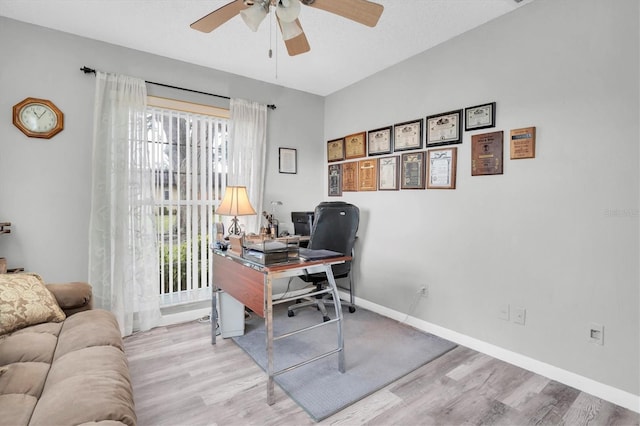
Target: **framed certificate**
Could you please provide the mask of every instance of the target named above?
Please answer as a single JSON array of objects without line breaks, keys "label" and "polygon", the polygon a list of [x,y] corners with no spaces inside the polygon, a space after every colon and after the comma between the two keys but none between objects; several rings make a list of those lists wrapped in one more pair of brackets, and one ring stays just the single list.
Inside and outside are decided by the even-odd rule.
[{"label": "framed certificate", "polygon": [[377,161],[374,157],[373,159],[369,159],[361,160],[358,163],[359,170],[358,183],[358,191],[377,191]]},{"label": "framed certificate", "polygon": [[425,162],[424,160],[425,154],[424,150],[419,152],[402,154],[401,189],[425,189],[425,176],[424,178]]},{"label": "framed certificate", "polygon": [[359,171],[358,167],[358,163],[356,160],[355,162],[342,163],[342,190],[345,192],[354,191],[358,191],[358,175]]},{"label": "framed certificate", "polygon": [[393,147],[392,148],[393,138],[392,127],[388,126],[380,129],[372,130],[368,132],[368,156],[387,154],[391,154]]},{"label": "framed certificate", "polygon": [[279,150],[279,173],[296,174],[297,172],[297,150],[290,148],[284,148],[280,147]]},{"label": "framed certificate", "polygon": [[328,166],[328,196],[342,196],[342,164],[333,164]]},{"label": "framed certificate", "polygon": [[499,131],[485,134],[472,135],[472,176],[503,174],[503,131]]},{"label": "framed certificate", "polygon": [[328,162],[341,161],[345,159],[344,144],[344,138],[340,138],[342,139],[338,139],[332,140],[327,142],[327,156]]},{"label": "framed certificate", "polygon": [[457,110],[426,117],[426,123],[427,130],[426,147],[462,143],[461,126],[462,110]]},{"label": "framed certificate", "polygon": [[435,149],[427,151],[427,189],[455,189],[456,179],[457,148],[453,147],[451,148]]},{"label": "framed certificate", "polygon": [[419,119],[402,123],[394,124],[394,151],[401,151],[405,150],[418,149],[422,148],[423,132],[423,120]]},{"label": "framed certificate", "polygon": [[495,116],[496,102],[465,108],[465,131],[495,127]]},{"label": "framed certificate", "polygon": [[351,159],[365,157],[366,155],[366,132],[362,132],[354,134],[344,137],[345,151],[345,159]]},{"label": "framed certificate", "polygon": [[391,157],[383,157],[378,159],[378,190],[398,190],[399,188],[398,184],[399,176],[399,156],[393,156]]}]

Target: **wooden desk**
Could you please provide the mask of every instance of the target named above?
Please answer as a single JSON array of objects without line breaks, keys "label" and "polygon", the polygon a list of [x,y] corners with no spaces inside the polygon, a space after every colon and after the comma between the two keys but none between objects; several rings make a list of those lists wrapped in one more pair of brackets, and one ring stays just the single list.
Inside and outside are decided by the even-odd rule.
[{"label": "wooden desk", "polygon": [[[211,321],[212,344],[216,344],[216,328],[218,320],[217,303],[217,291],[224,291],[243,304],[265,320],[268,382],[267,387],[267,402],[270,406],[275,402],[274,393],[274,377],[293,369],[333,354],[338,354],[338,368],[340,372],[344,373],[344,343],[342,329],[342,312],[340,303],[335,303],[336,318],[283,335],[274,337],[273,332],[273,314],[272,285],[273,279],[284,278],[303,275],[305,271],[310,274],[322,272],[326,273],[330,287],[321,291],[312,291],[307,294],[285,299],[279,299],[275,304],[290,302],[305,296],[312,296],[331,293],[335,301],[339,299],[338,289],[332,273],[331,265],[342,263],[351,260],[351,256],[344,256],[312,261],[297,261],[265,266],[243,258],[228,251],[221,251],[214,248],[213,269],[212,315]],[[338,343],[337,348],[295,365],[290,366],[278,371],[274,371],[273,352],[273,341],[333,323],[337,323],[338,330],[337,337]]]}]

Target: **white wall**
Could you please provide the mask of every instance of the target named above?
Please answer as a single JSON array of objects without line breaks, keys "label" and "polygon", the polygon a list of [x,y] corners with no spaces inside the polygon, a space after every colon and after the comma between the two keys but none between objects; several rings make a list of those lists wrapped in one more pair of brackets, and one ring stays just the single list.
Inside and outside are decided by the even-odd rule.
[{"label": "white wall", "polygon": [[[278,208],[278,217],[290,220],[290,211],[312,208],[322,198],[323,118],[324,99],[318,96],[252,80],[238,76],[26,24],[0,17],[0,182],[0,221],[12,221],[12,233],[0,237],[0,256],[8,258],[9,267],[23,266],[28,270],[38,272],[48,281],[87,280],[88,232],[90,205],[92,125],[95,77],[79,71],[82,66],[135,76],[157,82],[233,97],[243,98],[277,106],[276,111],[269,111],[266,186],[263,210],[270,207],[270,201],[279,200],[285,204]],[[12,123],[12,106],[28,96],[52,100],[65,113],[65,129],[50,140],[27,138]],[[149,94],[228,107],[228,101],[171,89],[148,85]],[[298,175],[278,174],[278,147],[296,148],[298,153]],[[15,48],[17,39],[21,48]]]},{"label": "white wall", "polygon": [[[637,395],[640,394],[639,347],[639,187],[638,2],[634,0],[538,0],[503,17],[327,97],[325,115],[325,140],[434,114],[493,101],[497,102],[497,128],[505,132],[504,175],[471,177],[470,136],[484,131],[466,132],[458,150],[457,189],[344,193],[342,199],[362,208],[357,291],[358,297]],[[536,159],[509,160],[508,130],[530,126],[537,127]],[[526,326],[497,318],[502,304],[526,308]],[[588,343],[588,331],[591,321],[605,326],[604,347]],[[429,297],[414,303],[418,286],[429,286]]]}]

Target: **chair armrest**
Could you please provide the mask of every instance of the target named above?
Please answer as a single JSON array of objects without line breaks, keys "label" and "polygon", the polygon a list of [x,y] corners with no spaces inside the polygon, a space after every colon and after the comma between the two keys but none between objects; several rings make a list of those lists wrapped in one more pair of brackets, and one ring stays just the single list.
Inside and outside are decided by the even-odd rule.
[{"label": "chair armrest", "polygon": [[54,284],[46,284],[46,286],[52,293],[55,297],[59,305],[64,312],[68,316],[78,312],[92,309],[93,305],[92,294],[92,288],[88,283],[82,282],[68,282],[70,283]]}]

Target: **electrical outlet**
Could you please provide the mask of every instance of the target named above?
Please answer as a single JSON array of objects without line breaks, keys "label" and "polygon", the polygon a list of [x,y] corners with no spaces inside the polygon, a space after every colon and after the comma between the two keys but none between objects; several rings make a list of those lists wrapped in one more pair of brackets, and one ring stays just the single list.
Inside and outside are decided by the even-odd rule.
[{"label": "electrical outlet", "polygon": [[500,306],[499,314],[499,318],[506,321],[509,321],[510,317],[510,306],[509,304],[505,304]]},{"label": "electrical outlet", "polygon": [[426,286],[422,286],[418,288],[417,294],[421,296],[422,297],[428,297],[428,287]]},{"label": "electrical outlet", "polygon": [[513,310],[513,322],[517,324],[524,325],[525,325],[526,315],[526,309],[521,307],[515,307]]},{"label": "electrical outlet", "polygon": [[591,323],[589,329],[589,341],[594,344],[603,345],[604,341],[604,326],[596,323]]}]

